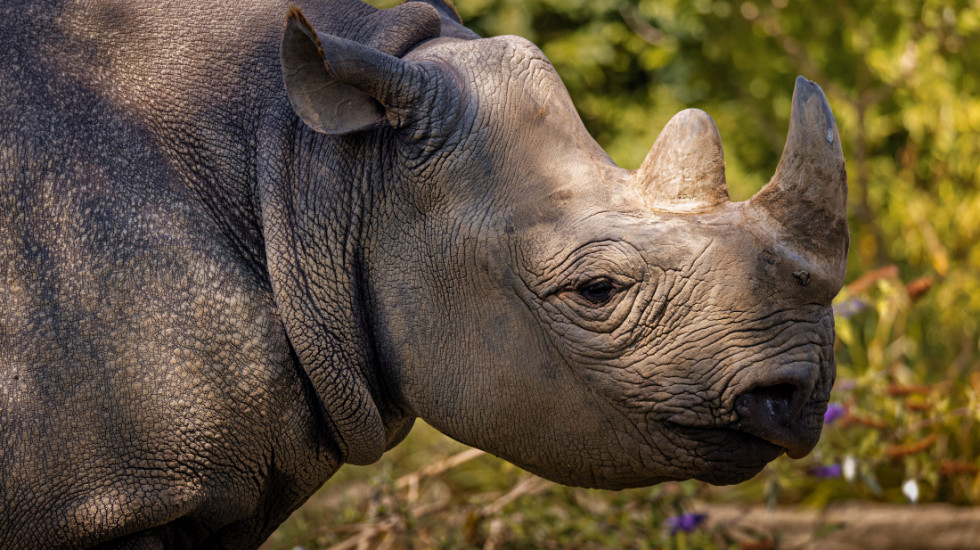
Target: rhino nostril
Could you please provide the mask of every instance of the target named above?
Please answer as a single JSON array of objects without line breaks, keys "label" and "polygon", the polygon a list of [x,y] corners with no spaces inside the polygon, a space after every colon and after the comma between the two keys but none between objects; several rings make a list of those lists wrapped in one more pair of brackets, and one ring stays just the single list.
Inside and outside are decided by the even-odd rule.
[{"label": "rhino nostril", "polygon": [[819,432],[814,433],[799,424],[799,417],[809,395],[808,386],[784,382],[766,386],[758,386],[740,395],[735,402],[735,408],[738,415],[740,428],[746,432],[786,448],[787,454],[794,459],[806,455],[816,442]]},{"label": "rhino nostril", "polygon": [[786,383],[770,386],[757,388],[747,393],[746,396],[751,395],[758,405],[761,405],[762,412],[767,413],[769,420],[773,420],[780,423],[784,423],[794,416],[793,411],[797,389],[794,385]]}]

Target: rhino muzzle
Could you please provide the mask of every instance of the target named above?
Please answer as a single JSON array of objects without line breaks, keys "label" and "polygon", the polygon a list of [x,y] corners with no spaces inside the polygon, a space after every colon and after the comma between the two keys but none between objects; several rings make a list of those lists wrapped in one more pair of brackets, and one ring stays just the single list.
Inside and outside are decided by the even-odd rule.
[{"label": "rhino muzzle", "polygon": [[[771,181],[744,205],[749,217],[765,232],[771,234],[789,256],[801,262],[792,275],[802,288],[817,280],[836,293],[842,283],[849,239],[846,218],[847,185],[843,154],[836,124],[826,98],[818,85],[798,76],[794,89],[788,135],[781,159]],[[631,175],[631,185],[641,188],[647,205],[655,212],[696,215],[717,209],[730,201],[726,180],[722,145],[718,129],[711,117],[701,110],[687,109],[674,116],[665,127],[639,169]],[[732,401],[736,419],[731,429],[783,448],[789,457],[798,458],[810,453],[819,438],[826,397],[814,395],[820,376],[819,365],[790,363],[777,368],[779,376],[762,375],[766,367],[755,365],[743,367],[757,371],[748,376],[753,380]]]},{"label": "rhino muzzle", "polygon": [[814,417],[809,406],[818,376],[817,365],[793,368],[779,377],[761,382],[735,398],[735,411],[738,417],[736,428],[743,432],[784,448],[790,458],[801,458],[811,451],[819,438],[822,425],[809,421]]}]

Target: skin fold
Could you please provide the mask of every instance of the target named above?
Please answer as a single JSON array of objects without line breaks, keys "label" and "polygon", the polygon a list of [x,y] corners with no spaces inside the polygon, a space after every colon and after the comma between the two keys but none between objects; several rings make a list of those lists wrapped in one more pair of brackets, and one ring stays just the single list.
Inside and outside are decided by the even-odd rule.
[{"label": "skin fold", "polygon": [[0,548],[254,548],[344,463],[369,464],[406,436],[415,418],[544,477],[572,485],[617,489],[692,477],[723,485],[748,479],[779,454],[802,457],[816,445],[834,376],[832,299],[842,286],[848,241],[844,163],[834,119],[818,85],[798,78],[786,149],[772,181],[748,202],[729,202],[719,135],[708,114],[689,109],[673,118],[636,172],[617,167],[587,133],[555,69],[534,45],[519,37],[480,38],[463,26],[450,5],[434,0],[379,10],[352,0],[240,5],[103,2],[6,3],[0,10],[0,41],[8,57],[0,67]]}]

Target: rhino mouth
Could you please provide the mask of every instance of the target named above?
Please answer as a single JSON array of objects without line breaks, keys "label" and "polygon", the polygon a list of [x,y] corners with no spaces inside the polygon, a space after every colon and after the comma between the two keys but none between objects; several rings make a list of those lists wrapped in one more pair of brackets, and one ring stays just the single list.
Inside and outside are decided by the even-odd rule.
[{"label": "rhino mouth", "polygon": [[693,454],[708,464],[692,477],[717,485],[726,485],[739,483],[755,476],[770,462],[786,452],[786,448],[769,440],[736,428],[724,427],[698,427],[674,424],[673,431],[678,435],[695,444],[698,448]]}]

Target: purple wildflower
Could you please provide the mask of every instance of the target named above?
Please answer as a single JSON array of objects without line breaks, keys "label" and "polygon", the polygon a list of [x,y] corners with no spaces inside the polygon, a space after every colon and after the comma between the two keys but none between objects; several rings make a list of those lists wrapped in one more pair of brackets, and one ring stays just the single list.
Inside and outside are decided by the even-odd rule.
[{"label": "purple wildflower", "polygon": [[828,406],[824,416],[824,423],[829,425],[830,424],[842,417],[846,414],[846,408],[842,405],[838,403],[830,403]]},{"label": "purple wildflower", "polygon": [[840,464],[835,463],[830,465],[818,466],[811,469],[810,472],[815,477],[827,479],[840,477],[842,473],[842,468]]},{"label": "purple wildflower", "polygon": [[857,297],[852,297],[842,301],[833,307],[834,313],[843,318],[849,318],[863,311],[868,308],[870,304],[868,302]]},{"label": "purple wildflower", "polygon": [[666,524],[671,530],[671,535],[681,532],[687,533],[691,532],[703,523],[707,519],[707,514],[693,513],[685,513],[678,516],[671,517],[666,520]]}]

